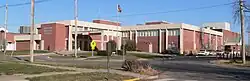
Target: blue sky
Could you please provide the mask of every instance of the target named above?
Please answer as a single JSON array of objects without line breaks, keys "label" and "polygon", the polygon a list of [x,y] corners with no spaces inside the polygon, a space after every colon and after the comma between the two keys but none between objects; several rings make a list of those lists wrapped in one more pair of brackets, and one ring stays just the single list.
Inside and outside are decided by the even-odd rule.
[{"label": "blue sky", "polygon": [[[221,4],[230,3],[236,0],[79,0],[79,20],[87,21],[91,21],[98,18],[115,21],[117,17],[110,17],[116,15],[116,4],[120,4],[123,10],[123,11],[120,15],[157,12],[161,12],[173,10],[201,7]],[[179,12],[168,13],[158,14],[145,15],[129,16],[120,17],[120,21],[124,25],[130,25],[141,24],[147,21],[152,21],[163,20],[175,23],[185,23],[200,26],[204,23],[209,22],[230,22],[232,26],[231,27],[233,31],[239,32],[239,25],[235,25],[233,22],[232,5],[225,5],[227,6],[222,6],[214,8],[205,9],[199,10],[195,10]],[[74,0],[52,0],[50,1],[37,4],[36,3],[35,19],[36,17],[35,23],[43,22],[61,20],[69,20],[74,18],[73,11],[74,5]],[[13,7],[9,7],[9,30],[13,32],[17,32],[20,25],[27,25],[31,22],[29,21],[30,17],[30,5],[23,5],[25,6]],[[0,8],[0,26],[4,24],[4,8]],[[31,0],[8,0],[8,4],[12,4],[23,3]],[[0,5],[4,5],[6,0],[0,0]]]}]

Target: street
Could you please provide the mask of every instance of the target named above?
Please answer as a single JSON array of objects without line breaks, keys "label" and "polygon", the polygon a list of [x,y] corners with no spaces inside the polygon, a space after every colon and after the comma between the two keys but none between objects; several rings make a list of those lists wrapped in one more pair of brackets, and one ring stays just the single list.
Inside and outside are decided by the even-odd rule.
[{"label": "street", "polygon": [[[213,61],[217,59],[213,57],[204,57],[184,56],[175,56],[168,58],[164,58],[164,60],[161,58],[157,58],[153,60],[148,60],[152,67],[160,71],[159,78],[159,79],[155,81],[249,81],[250,79],[250,68],[246,68],[224,67],[215,64],[211,61]],[[99,61],[83,60],[71,59],[65,60],[67,59],[62,60],[55,58],[47,58],[47,56],[36,56],[36,61],[50,62],[52,63],[56,62],[57,64],[70,65],[79,65],[82,67],[86,67],[105,68],[106,66],[106,61]],[[112,61],[110,66],[114,69],[116,69],[120,68],[122,62],[120,61]]]},{"label": "street", "polygon": [[218,66],[210,62],[210,61],[215,60],[215,58],[207,57],[209,58],[203,57],[198,58],[196,57],[175,57],[171,59],[165,59],[165,61],[164,61],[161,59],[151,61],[151,63],[154,67],[162,71],[160,78],[162,79],[156,81],[249,81],[250,79],[250,68],[246,69],[234,68],[228,67],[224,67]]}]

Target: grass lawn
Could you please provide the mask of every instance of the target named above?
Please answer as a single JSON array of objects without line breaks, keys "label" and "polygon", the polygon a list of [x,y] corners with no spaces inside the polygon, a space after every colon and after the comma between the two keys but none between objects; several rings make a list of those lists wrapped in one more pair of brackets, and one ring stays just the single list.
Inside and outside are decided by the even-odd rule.
[{"label": "grass lawn", "polygon": [[108,74],[108,77],[107,74],[108,73],[99,72],[95,72],[93,73],[89,73],[73,74],[66,74],[58,75],[48,76],[36,77],[32,78],[28,78],[28,80],[33,81],[107,81],[107,77],[108,78],[108,81],[121,81],[129,79],[130,79],[134,78],[129,76],[124,76],[117,74]]},{"label": "grass lawn", "polygon": [[56,69],[51,68],[36,66],[28,65],[16,63],[12,63],[0,62],[0,74],[12,75],[15,74],[38,74],[46,72],[59,72],[64,71],[68,71],[70,70]]},{"label": "grass lawn", "polygon": [[144,54],[134,53],[133,53],[129,53],[126,55],[131,55],[135,56],[139,58],[144,58],[148,59],[159,58],[161,56],[157,55]]},{"label": "grass lawn", "polygon": [[[13,51],[13,55],[26,55],[30,54],[30,51],[28,50],[24,50],[26,51]],[[37,54],[50,53],[48,51],[42,50],[34,50],[34,53]],[[6,51],[7,56],[8,55],[11,55],[12,51]],[[0,52],[0,54],[3,54],[3,52]]]},{"label": "grass lawn", "polygon": [[225,64],[237,66],[250,67],[250,61],[246,61],[246,64],[242,64],[242,60],[220,60],[220,63]]},{"label": "grass lawn", "polygon": [[[106,61],[82,61],[81,63],[77,62],[79,63],[68,63],[64,62],[66,63],[56,62],[36,62],[37,64],[41,64],[55,66],[62,66],[73,67],[80,68],[95,69],[105,69],[107,68],[107,64]],[[115,69],[120,69],[122,65],[123,62],[112,62],[111,60],[110,64],[110,68]]]},{"label": "grass lawn", "polygon": [[[83,53],[79,52],[81,53],[78,52],[77,54],[78,58],[86,58],[92,56],[92,53],[90,52],[83,52],[85,53],[81,52]],[[50,55],[51,58],[75,58],[75,57],[74,53],[70,54],[66,55],[68,56],[56,55]],[[94,52],[94,56],[97,56],[97,54],[98,53]]]}]

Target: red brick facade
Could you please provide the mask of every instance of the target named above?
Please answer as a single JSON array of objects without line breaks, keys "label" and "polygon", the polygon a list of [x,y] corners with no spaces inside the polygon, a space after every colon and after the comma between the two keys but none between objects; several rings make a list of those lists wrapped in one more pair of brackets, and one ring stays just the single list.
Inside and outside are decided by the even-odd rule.
[{"label": "red brick facade", "polygon": [[42,24],[41,26],[40,33],[42,36],[42,40],[44,40],[44,49],[47,50],[51,51],[60,50],[65,50],[66,48],[65,41],[66,33],[66,29],[65,25],[56,23],[53,23],[49,24]]},{"label": "red brick facade", "polygon": [[182,50],[186,51],[190,51],[194,50],[194,39],[193,41],[194,37],[193,35],[194,31],[192,30],[183,29],[183,47],[184,49]]},{"label": "red brick facade", "polygon": [[16,41],[16,50],[30,50],[30,41]]},{"label": "red brick facade", "polygon": [[121,26],[121,24],[116,22],[109,21],[105,20],[93,20],[93,23],[96,23],[109,25]]}]

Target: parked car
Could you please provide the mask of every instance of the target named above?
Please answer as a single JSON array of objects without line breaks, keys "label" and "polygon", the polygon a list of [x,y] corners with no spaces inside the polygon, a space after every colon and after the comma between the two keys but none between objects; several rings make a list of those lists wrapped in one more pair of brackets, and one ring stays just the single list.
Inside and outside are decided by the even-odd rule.
[{"label": "parked car", "polygon": [[199,50],[201,51],[196,54],[201,55],[208,56],[210,53],[206,50]]},{"label": "parked car", "polygon": [[220,50],[216,50],[216,55],[222,55],[224,52]]}]

